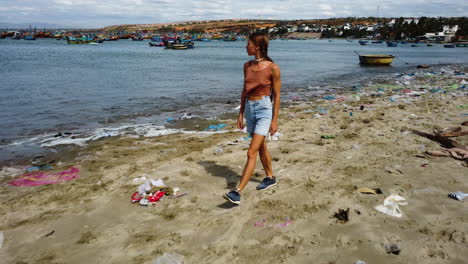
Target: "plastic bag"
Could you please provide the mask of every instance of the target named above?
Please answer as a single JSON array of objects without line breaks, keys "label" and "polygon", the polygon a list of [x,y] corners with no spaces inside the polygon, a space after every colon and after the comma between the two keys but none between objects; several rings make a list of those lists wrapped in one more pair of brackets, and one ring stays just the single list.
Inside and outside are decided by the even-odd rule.
[{"label": "plastic bag", "polygon": [[407,204],[406,199],[398,195],[394,194],[391,195],[385,199],[383,205],[379,205],[375,207],[376,210],[383,213],[388,214],[388,215],[400,218],[402,217],[402,213],[399,208],[399,205],[405,205]]},{"label": "plastic bag", "polygon": [[153,261],[153,264],[182,264],[183,262],[183,256],[176,254],[164,253],[164,254]]}]

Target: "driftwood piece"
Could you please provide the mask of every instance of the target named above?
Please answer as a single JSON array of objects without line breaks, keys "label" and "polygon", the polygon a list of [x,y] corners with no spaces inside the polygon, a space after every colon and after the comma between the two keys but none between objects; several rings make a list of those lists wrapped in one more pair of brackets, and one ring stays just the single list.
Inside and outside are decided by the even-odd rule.
[{"label": "driftwood piece", "polygon": [[447,138],[441,135],[437,134],[431,134],[423,132],[417,130],[413,130],[413,133],[427,138],[431,140],[439,143],[442,147],[450,149],[451,148],[457,148],[464,149],[466,150],[465,146],[464,146],[453,140]]},{"label": "driftwood piece", "polygon": [[461,124],[463,126],[468,126],[468,121],[466,121]]},{"label": "driftwood piece", "polygon": [[440,134],[440,136],[445,137],[456,137],[461,136],[468,135],[468,130],[464,131],[454,132],[449,132]]}]

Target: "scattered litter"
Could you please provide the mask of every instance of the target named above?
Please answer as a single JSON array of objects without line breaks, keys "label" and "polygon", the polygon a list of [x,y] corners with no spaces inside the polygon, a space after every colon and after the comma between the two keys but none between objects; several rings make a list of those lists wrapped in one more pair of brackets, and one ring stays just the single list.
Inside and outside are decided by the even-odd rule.
[{"label": "scattered litter", "polygon": [[398,195],[394,194],[391,195],[385,199],[383,205],[379,205],[375,207],[376,210],[383,213],[388,214],[388,215],[400,218],[402,217],[402,213],[399,208],[399,205],[405,205],[407,204],[406,199]]},{"label": "scattered litter", "polygon": [[430,66],[426,64],[421,64],[423,65],[417,65],[417,68],[430,68]]},{"label": "scattered litter", "polygon": [[337,220],[343,224],[349,221],[349,208],[345,209],[347,210],[341,209],[339,209],[339,211],[333,215]]},{"label": "scattered litter", "polygon": [[42,171],[36,171],[24,174],[18,179],[8,182],[8,184],[15,186],[36,186],[52,184],[58,183],[66,181],[73,180],[79,177],[80,170],[74,167],[70,167],[69,169],[64,171],[52,174],[47,174]]},{"label": "scattered litter", "polygon": [[145,176],[141,176],[143,177],[133,179],[132,182],[137,183],[144,181],[148,180],[147,179]]},{"label": "scattered litter", "polygon": [[48,237],[55,233],[55,230],[52,230],[52,231],[45,235],[44,236],[44,237]]},{"label": "scattered litter", "polygon": [[183,262],[183,256],[178,254],[164,253],[164,254],[153,261],[153,264],[182,264]]},{"label": "scattered litter", "polygon": [[191,113],[185,113],[179,117],[179,120],[183,120],[192,119],[196,117],[196,116]]},{"label": "scattered litter", "polygon": [[237,143],[243,142],[251,140],[252,136],[250,134],[244,137],[240,137],[240,138],[235,140],[234,142]]},{"label": "scattered litter", "polygon": [[223,154],[224,152],[223,148],[218,146],[218,147],[215,148],[214,153],[214,154],[219,155]]},{"label": "scattered litter", "polygon": [[322,98],[322,99],[329,100],[334,100],[337,98],[333,96],[325,96],[323,97]]},{"label": "scattered litter", "polygon": [[383,194],[383,193],[380,188],[373,189],[366,187],[360,187],[356,190],[359,192],[363,194]]},{"label": "scattered litter", "polygon": [[53,168],[52,166],[48,165],[43,165],[41,166],[37,166],[28,168],[27,171],[28,172],[30,172],[42,170],[52,170]]},{"label": "scattered litter", "polygon": [[218,131],[227,126],[227,124],[219,124],[215,125],[210,125],[207,129],[206,127],[205,131],[212,131],[210,130]]},{"label": "scattered litter", "polygon": [[399,254],[401,251],[400,247],[396,244],[393,243],[389,244],[385,244],[385,246],[384,246],[387,253],[388,254],[390,254],[399,255]]},{"label": "scattered litter", "polygon": [[322,107],[316,107],[318,108],[311,110],[313,109],[308,109],[303,111],[306,113],[310,113],[317,112],[324,114],[326,114],[329,109],[330,108]]},{"label": "scattered litter", "polygon": [[284,135],[278,132],[277,132],[273,135],[268,134],[268,140],[277,141]]},{"label": "scattered litter", "polygon": [[267,217],[265,217],[260,221],[255,222],[254,227],[258,227],[275,228],[282,228],[287,226],[293,223],[292,222],[288,217],[286,217],[284,218],[285,222],[276,224],[267,224]]},{"label": "scattered litter", "polygon": [[39,155],[41,156],[35,156],[32,160],[32,165],[36,166],[41,167],[48,165],[49,165],[55,162],[55,160],[48,159],[46,156]]},{"label": "scattered litter", "polygon": [[464,193],[459,191],[459,192],[450,193],[448,196],[451,198],[452,198],[456,200],[462,201],[465,197],[468,197],[468,193]]},{"label": "scattered litter", "polygon": [[326,139],[335,139],[336,137],[336,135],[321,135],[321,138]]},{"label": "scattered litter", "polygon": [[[151,179],[146,179],[145,183],[141,184],[137,189],[137,191],[132,194],[131,199],[131,203],[138,203],[142,206],[147,206],[151,204],[154,206],[156,203],[164,199],[165,196],[168,196],[170,198],[177,198],[183,196],[187,194],[178,195],[177,193],[180,189],[177,187],[174,188],[166,186],[165,182],[161,179],[156,180],[149,178]],[[136,178],[141,180],[143,178]]]},{"label": "scattered litter", "polygon": [[166,186],[163,180],[161,179],[156,180],[156,181],[152,179],[150,179],[151,184],[156,187],[166,187]]}]

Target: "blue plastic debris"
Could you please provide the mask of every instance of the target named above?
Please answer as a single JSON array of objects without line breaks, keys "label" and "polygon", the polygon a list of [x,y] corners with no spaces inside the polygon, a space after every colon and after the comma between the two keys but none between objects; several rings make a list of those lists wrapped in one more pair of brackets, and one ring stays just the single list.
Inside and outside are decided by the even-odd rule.
[{"label": "blue plastic debris", "polygon": [[333,96],[325,96],[323,97],[322,98],[322,99],[329,100],[334,100],[337,98]]},{"label": "blue plastic debris", "polygon": [[167,118],[166,121],[169,122],[173,122],[176,120],[173,118]]},{"label": "blue plastic debris", "polygon": [[392,102],[396,102],[394,98],[390,98],[388,99]]},{"label": "blue plastic debris", "polygon": [[45,165],[43,166],[39,166],[31,167],[27,169],[27,172],[30,172],[42,170],[49,170],[54,169],[49,165]]},{"label": "blue plastic debris", "polygon": [[227,124],[220,124],[216,125],[210,125],[207,129],[206,127],[205,131],[211,130],[218,131],[223,128],[227,126]]}]

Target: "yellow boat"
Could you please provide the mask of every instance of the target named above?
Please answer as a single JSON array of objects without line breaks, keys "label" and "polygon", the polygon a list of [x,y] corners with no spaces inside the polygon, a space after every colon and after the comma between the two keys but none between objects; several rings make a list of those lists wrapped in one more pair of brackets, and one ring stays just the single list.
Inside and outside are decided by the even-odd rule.
[{"label": "yellow boat", "polygon": [[361,64],[368,65],[388,65],[392,63],[395,56],[391,55],[359,55],[359,59]]},{"label": "yellow boat", "polygon": [[187,49],[188,47],[186,45],[182,44],[174,44],[170,47],[172,47],[172,49],[181,50]]}]

